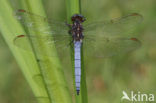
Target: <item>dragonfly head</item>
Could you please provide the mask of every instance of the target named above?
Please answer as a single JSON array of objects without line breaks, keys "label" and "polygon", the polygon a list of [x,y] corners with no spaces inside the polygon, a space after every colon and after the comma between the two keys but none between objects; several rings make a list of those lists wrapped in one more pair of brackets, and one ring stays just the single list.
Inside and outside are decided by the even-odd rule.
[{"label": "dragonfly head", "polygon": [[72,16],[71,19],[74,23],[76,21],[83,22],[86,20],[85,17],[80,14],[76,14]]}]

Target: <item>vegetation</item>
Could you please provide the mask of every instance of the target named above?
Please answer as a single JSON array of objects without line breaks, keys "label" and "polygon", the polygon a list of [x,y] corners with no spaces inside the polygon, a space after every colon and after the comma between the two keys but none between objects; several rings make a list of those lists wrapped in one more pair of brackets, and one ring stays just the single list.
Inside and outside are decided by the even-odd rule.
[{"label": "vegetation", "polygon": [[[25,30],[13,16],[13,13],[18,9],[25,9],[37,14],[44,16],[47,14],[47,17],[59,21],[69,21],[70,16],[75,13],[79,13],[78,6],[73,6],[75,2],[71,2],[70,0],[65,1],[53,0],[40,0],[36,1],[28,0],[22,1],[16,0],[12,1],[6,0],[0,0],[0,30],[2,35],[0,35],[0,80],[1,78],[0,87],[0,103],[32,103],[37,102],[36,100],[41,103],[72,103],[72,101],[75,101],[75,95],[73,80],[73,71],[71,68],[72,63],[70,62],[71,58],[69,49],[64,53],[68,55],[62,57],[61,60],[58,58],[47,58],[44,56],[40,56],[35,50],[34,52],[38,55],[34,57],[34,55],[16,47],[13,43],[13,39],[18,35],[25,34]],[[129,93],[132,91],[146,93],[151,93],[155,94],[155,87],[156,83],[155,78],[156,67],[155,63],[156,57],[155,35],[156,29],[155,30],[156,22],[155,17],[156,17],[154,0],[150,0],[148,1],[144,0],[138,1],[139,0],[127,1],[101,0],[81,0],[81,13],[87,18],[86,22],[101,21],[126,15],[135,12],[142,14],[144,18],[143,22],[137,27],[134,32],[135,36],[142,42],[142,46],[135,51],[127,54],[123,54],[113,57],[105,59],[91,59],[84,55],[84,64],[86,73],[86,77],[88,94],[88,103],[120,103],[121,98],[123,90]],[[39,41],[41,48],[44,48],[44,53],[51,55],[49,51],[56,52],[54,47],[50,49],[43,45],[43,41]],[[83,98],[76,97],[76,103],[86,103]],[[43,59],[47,61],[37,62],[38,56]],[[81,96],[87,98],[85,92],[83,92]],[[43,22],[43,25],[48,25]],[[34,31],[29,30],[30,33]]]}]

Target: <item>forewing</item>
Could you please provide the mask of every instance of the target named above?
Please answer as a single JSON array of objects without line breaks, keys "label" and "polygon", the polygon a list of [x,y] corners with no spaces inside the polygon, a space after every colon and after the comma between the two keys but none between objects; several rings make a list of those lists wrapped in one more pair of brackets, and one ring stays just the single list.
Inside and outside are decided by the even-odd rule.
[{"label": "forewing", "polygon": [[95,35],[97,36],[102,35],[106,37],[129,37],[127,36],[132,35],[131,33],[133,32],[137,25],[141,22],[143,18],[142,15],[141,15],[137,13],[132,13],[132,14],[125,16],[125,17],[113,19],[107,22],[104,21],[92,23],[90,24],[86,24],[88,25],[84,26],[84,35],[87,36],[95,36]]},{"label": "forewing", "polygon": [[[46,18],[39,15],[34,14],[28,11],[21,9],[19,10],[17,10],[15,14],[16,19],[20,21],[24,26],[30,29],[36,30],[41,33],[46,34],[61,35],[68,34],[68,29],[69,31],[68,25],[67,27],[66,23],[62,22],[58,22],[54,21],[51,20]],[[46,25],[42,23],[45,22],[43,23],[47,23],[48,26],[44,26]]]},{"label": "forewing", "polygon": [[92,57],[96,57],[101,58],[110,57],[116,55],[124,54],[125,53],[130,52],[140,47],[141,46],[141,42],[138,39],[134,38],[125,38],[111,37],[107,38],[109,37],[98,37],[94,38],[90,37],[92,38],[87,38],[83,40],[84,55],[86,55]]}]

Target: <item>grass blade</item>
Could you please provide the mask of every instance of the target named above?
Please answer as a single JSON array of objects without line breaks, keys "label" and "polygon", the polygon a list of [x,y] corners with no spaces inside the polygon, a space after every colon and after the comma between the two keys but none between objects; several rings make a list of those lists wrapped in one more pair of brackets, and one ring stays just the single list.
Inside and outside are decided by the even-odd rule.
[{"label": "grass blade", "polygon": [[[82,46],[81,53],[81,62],[82,60],[81,66],[82,64],[81,71],[81,86],[80,95],[78,96],[75,91],[76,91],[76,88],[74,92],[75,92],[76,99],[76,103],[88,103],[87,89],[86,82],[86,77],[84,65],[83,49],[83,48]],[[66,0],[67,16],[68,23],[71,23],[71,16],[73,16],[75,14],[82,14],[80,13],[81,9],[80,11],[81,6],[80,4],[80,0]],[[74,81],[73,79],[74,89],[75,87],[75,81],[74,72],[75,74],[74,69],[74,53],[71,53],[72,61],[73,67],[72,65],[73,69],[73,73]],[[71,46],[71,51],[73,51],[73,49]]]},{"label": "grass blade", "polygon": [[[5,0],[1,0],[0,2],[2,5],[0,8],[0,13],[1,11],[0,18],[0,22],[1,22],[0,26],[0,30],[2,33],[5,40],[9,46],[13,54],[21,68],[21,69],[30,85],[36,97],[40,103],[50,103],[54,102],[59,103],[71,103],[72,100],[67,87],[66,81],[64,77],[63,71],[59,61],[59,58],[55,57],[51,58],[45,56],[39,55],[38,55],[37,51],[34,52],[35,54],[24,51],[14,45],[13,42],[14,38],[18,35],[25,34],[27,34],[24,30],[23,28],[14,17],[13,15],[14,11],[10,6],[9,2]],[[23,3],[26,9],[37,14],[39,14],[45,16],[44,11],[41,0],[36,1],[32,1],[28,0],[27,1],[23,1]],[[50,48],[45,45],[44,45],[43,41],[38,41],[38,49],[42,50],[43,55],[44,54],[48,54],[56,52],[54,48]],[[38,36],[42,35],[39,32],[35,31],[28,31],[31,32],[35,32]],[[38,58],[40,59],[39,61],[38,63]],[[29,45],[27,44],[22,44],[25,45]],[[47,25],[45,22],[45,26]]]}]

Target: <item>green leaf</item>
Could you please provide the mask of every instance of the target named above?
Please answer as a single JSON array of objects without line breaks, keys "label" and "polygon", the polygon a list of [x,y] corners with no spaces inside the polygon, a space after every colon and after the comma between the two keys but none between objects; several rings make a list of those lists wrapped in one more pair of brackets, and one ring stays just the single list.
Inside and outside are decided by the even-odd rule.
[{"label": "green leaf", "polygon": [[[35,95],[35,96],[39,103],[53,103],[51,102],[60,103],[71,103],[72,99],[70,95],[64,75],[63,70],[60,64],[59,59],[58,57],[52,57],[44,56],[44,54],[46,54],[57,53],[53,44],[51,47],[44,45],[43,41],[39,39],[35,39],[37,44],[33,44],[33,43],[30,38],[30,41],[22,45],[25,46],[29,45],[32,46],[33,50],[31,53],[24,50],[15,46],[13,42],[17,35],[29,35],[29,33],[36,33],[36,36],[40,36],[44,34],[42,34],[35,29],[33,30],[29,30],[29,32],[26,32],[22,26],[20,24],[15,18],[13,14],[14,14],[15,10],[13,10],[10,6],[9,2],[6,1],[8,0],[1,0],[0,3],[1,4],[0,9],[0,30],[6,42],[11,50],[19,65],[21,69],[32,89]],[[22,7],[29,11],[40,15],[45,16],[45,15],[41,0],[25,0],[27,1],[22,1],[23,5]],[[40,22],[38,23],[43,23],[46,27],[48,24],[44,22]],[[31,19],[35,21],[35,19],[31,18]],[[38,26],[37,24],[36,27]]]}]

